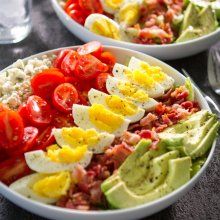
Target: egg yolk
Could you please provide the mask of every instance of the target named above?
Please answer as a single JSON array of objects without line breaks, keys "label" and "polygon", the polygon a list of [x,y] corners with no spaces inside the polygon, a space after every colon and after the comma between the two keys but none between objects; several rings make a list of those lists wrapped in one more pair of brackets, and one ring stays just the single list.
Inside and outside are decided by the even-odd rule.
[{"label": "egg yolk", "polygon": [[119,13],[118,17],[119,15],[119,21],[124,23],[130,26],[136,24],[137,20],[138,22],[139,16],[139,5],[136,3],[129,3],[125,4],[120,10]]},{"label": "egg yolk", "polygon": [[106,37],[115,39],[119,39],[119,29],[115,26],[109,21],[107,19],[101,18],[96,20],[95,20],[92,26],[91,31],[99,35],[105,36]]},{"label": "egg yolk", "polygon": [[84,156],[87,150],[87,145],[77,146],[79,147],[74,148],[74,149],[67,146],[62,146],[64,147],[60,148],[56,145],[53,145],[47,148],[47,155],[51,160],[55,162],[66,163],[72,163],[80,161]]},{"label": "egg yolk", "polygon": [[105,4],[108,5],[106,6],[114,10],[117,10],[120,6],[124,0],[105,0]]},{"label": "egg yolk", "polygon": [[151,76],[147,75],[146,74],[144,71],[138,70],[134,70],[133,73],[133,81],[139,85],[144,87],[146,88],[150,88],[154,87],[155,82],[153,78]]},{"label": "egg yolk", "polygon": [[62,128],[62,137],[64,140],[64,141],[68,143],[68,145],[72,147],[73,148],[84,145],[88,145],[89,146],[93,145],[97,143],[99,139],[99,136],[97,132],[93,129],[84,130],[78,127],[74,127],[70,128]]},{"label": "egg yolk", "polygon": [[117,114],[124,115],[122,116],[130,115],[134,115],[137,111],[137,107],[131,102],[124,99],[122,99],[118,96],[114,95],[110,96],[107,96],[105,100],[106,103],[111,110]]},{"label": "egg yolk", "polygon": [[61,196],[66,195],[68,189],[69,189],[71,181],[70,173],[66,171],[64,171],[62,172],[44,177],[35,183],[34,184],[32,188],[35,193],[42,196],[50,198],[59,199]]},{"label": "egg yolk", "polygon": [[141,90],[138,89],[131,84],[132,83],[127,82],[125,83],[120,83],[118,84],[118,88],[123,95],[130,98],[135,100],[141,102],[147,101],[149,98],[148,94],[145,91]]},{"label": "egg yolk", "polygon": [[155,81],[160,82],[165,80],[166,75],[163,71],[162,73],[162,69],[160,67],[156,66],[151,66],[145,62],[141,62],[140,65],[141,69],[146,72],[146,74],[150,75]]},{"label": "egg yolk", "polygon": [[110,133],[114,132],[114,131],[122,125],[124,121],[124,117],[120,115],[118,115],[109,110],[106,109],[103,105],[99,104],[93,104],[89,109],[89,116],[91,121],[98,129],[106,131]]}]

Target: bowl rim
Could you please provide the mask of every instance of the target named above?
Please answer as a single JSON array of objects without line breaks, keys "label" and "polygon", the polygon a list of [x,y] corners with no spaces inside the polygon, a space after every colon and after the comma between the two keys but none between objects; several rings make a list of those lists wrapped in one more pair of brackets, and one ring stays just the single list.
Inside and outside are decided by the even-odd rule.
[{"label": "bowl rim", "polygon": [[[46,204],[27,198],[16,192],[12,190],[6,185],[0,181],[0,193],[14,203],[13,200],[17,200],[28,205],[29,204],[35,206],[35,208],[41,208],[48,211],[52,211],[61,213],[66,214],[74,215],[74,214],[86,217],[96,216],[103,217],[107,215],[112,215],[110,216],[121,214],[127,214],[140,211],[144,209],[153,207],[163,202],[172,198],[177,194],[181,194],[181,192],[184,192],[184,189],[189,190],[190,186],[192,186],[197,182],[199,178],[204,172],[211,160],[213,156],[216,145],[216,139],[215,139],[205,162],[202,167],[196,175],[192,177],[189,181],[177,189],[170,193],[160,198],[148,203],[129,208],[112,210],[104,210],[96,211],[92,210],[87,212],[83,211],[65,208],[60,207]],[[125,52],[135,53],[150,59],[155,62],[162,65],[167,68],[168,68],[177,74],[181,79],[187,79],[180,72],[171,66],[160,60],[149,55],[136,51],[119,47],[113,46],[109,46],[103,45],[104,49],[108,50],[109,49],[117,50],[121,50]],[[53,49],[38,53],[27,57],[22,59],[24,62],[30,59],[41,57],[44,55],[50,55],[60,51],[60,50],[70,48],[77,49],[80,45],[70,46]],[[197,87],[193,85],[195,91],[197,95],[202,99],[200,104],[204,104],[204,108],[211,112],[211,110],[207,102],[204,98],[201,93],[197,88]],[[12,67],[13,63],[0,71],[0,74],[6,70]],[[12,197],[15,199],[11,199]],[[187,192],[183,193],[186,194]]]},{"label": "bowl rim", "polygon": [[216,30],[206,35],[190,40],[183,42],[167,44],[150,45],[146,44],[140,44],[124,41],[122,41],[110,38],[105,37],[94,33],[90,31],[83,26],[78,23],[67,15],[59,3],[58,0],[51,0],[53,6],[58,10],[61,15],[65,17],[66,20],[72,24],[72,25],[77,27],[81,29],[80,30],[92,35],[94,38],[97,37],[101,40],[109,41],[112,45],[115,44],[121,44],[121,47],[125,47],[126,49],[126,46],[135,47],[140,50],[141,48],[143,51],[143,48],[148,49],[146,48],[153,49],[161,49],[159,48],[166,49],[175,48],[175,47],[188,45],[202,41],[204,41],[211,37],[219,34],[220,36],[220,26],[218,26]]}]

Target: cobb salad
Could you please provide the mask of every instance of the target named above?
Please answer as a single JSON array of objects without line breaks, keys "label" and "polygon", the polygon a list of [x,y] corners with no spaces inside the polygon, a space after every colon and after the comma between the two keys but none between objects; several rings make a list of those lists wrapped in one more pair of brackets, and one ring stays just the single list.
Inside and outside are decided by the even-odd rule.
[{"label": "cobb salad", "polygon": [[61,0],[60,4],[68,15],[74,20],[95,34],[101,35],[108,38],[135,43],[152,45],[153,44],[167,44],[183,42],[203,36],[215,31],[219,27],[220,11],[220,0],[133,0],[135,1],[124,0]]},{"label": "cobb salad", "polygon": [[[153,66],[135,57],[131,57],[127,65],[116,63],[116,58],[111,52],[105,51],[99,42],[94,41],[81,46],[77,50],[69,49],[63,49],[56,53],[26,61],[18,60],[13,66],[2,73],[0,88],[1,99],[0,110],[0,180],[13,190],[28,198],[44,203],[72,209],[85,210],[118,209],[132,207],[153,201],[175,190],[190,180],[200,169],[205,161],[210,148],[217,134],[219,123],[217,117],[206,110],[202,110],[195,98],[193,87],[189,79],[182,85],[177,85],[172,77],[157,66]],[[6,91],[10,88],[11,95]]]}]

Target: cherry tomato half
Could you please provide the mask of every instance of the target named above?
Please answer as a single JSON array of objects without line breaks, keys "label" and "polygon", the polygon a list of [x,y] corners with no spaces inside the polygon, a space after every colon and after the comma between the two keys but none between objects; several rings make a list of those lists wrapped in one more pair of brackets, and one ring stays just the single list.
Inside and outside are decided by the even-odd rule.
[{"label": "cherry tomato half", "polygon": [[1,112],[0,113],[0,147],[4,148],[5,149],[16,149],[18,145],[22,142],[24,131],[24,127],[23,122],[21,117],[17,112],[10,110],[5,110]]},{"label": "cherry tomato half", "polygon": [[97,75],[102,72],[107,72],[108,70],[108,66],[102,62],[92,55],[91,54],[88,54],[84,55],[79,55],[77,64],[75,67],[74,73],[76,77],[81,79],[84,80],[88,80],[96,78]]},{"label": "cherry tomato half", "polygon": [[61,69],[65,75],[66,76],[73,76],[73,73],[76,67],[78,61],[77,54],[78,56],[77,52],[72,50],[73,51],[68,52],[66,56],[64,58],[61,64]]},{"label": "cherry tomato half", "polygon": [[103,50],[102,44],[100,42],[96,41],[92,41],[88,43],[81,46],[77,49],[78,54],[82,55],[91,54],[98,58],[99,58]]},{"label": "cherry tomato half", "polygon": [[97,89],[106,93],[107,93],[106,85],[106,81],[109,75],[110,77],[110,74],[108,73],[101,73],[96,77],[95,84],[96,89]]},{"label": "cherry tomato half", "polygon": [[82,9],[89,14],[96,13],[102,14],[103,13],[103,9],[101,4],[99,0],[79,0],[79,4]]},{"label": "cherry tomato half", "polygon": [[111,53],[107,51],[103,52],[102,52],[99,58],[102,62],[108,65],[113,67],[115,65],[116,61],[116,60],[115,56]]},{"label": "cherry tomato half", "polygon": [[55,68],[51,68],[44,70],[33,77],[31,81],[31,86],[34,94],[39,96],[42,98],[46,99],[50,99],[53,92],[56,87],[60,84],[65,82],[65,79],[63,74],[59,69]]},{"label": "cherry tomato half", "polygon": [[27,101],[27,110],[29,119],[32,125],[37,126],[45,126],[49,124],[52,120],[51,110],[50,106],[45,100],[38,96],[34,95],[32,96],[30,96]]},{"label": "cherry tomato half", "polygon": [[53,119],[52,123],[56,128],[69,127],[73,127],[75,125],[74,122],[72,114],[70,112],[69,114],[63,113],[59,111],[54,111],[53,115]]},{"label": "cherry tomato half", "polygon": [[27,113],[27,108],[26,104],[21,104],[18,109],[18,112],[21,117],[22,117],[24,125],[29,125],[30,124],[29,120],[28,111]]},{"label": "cherry tomato half", "polygon": [[71,112],[73,104],[78,102],[78,93],[76,89],[72,84],[68,83],[64,83],[60,85],[54,90],[53,97],[53,103],[56,108],[61,111],[66,113]]},{"label": "cherry tomato half", "polygon": [[13,157],[4,161],[0,163],[0,180],[6,184],[8,185],[20,178],[27,175],[31,173],[31,171],[27,165],[25,159],[23,155],[19,157]]},{"label": "cherry tomato half", "polygon": [[64,49],[60,51],[57,56],[54,60],[53,62],[53,66],[56,68],[60,68],[59,69],[61,68],[61,64],[66,55],[71,51],[74,51],[71,49]]},{"label": "cherry tomato half", "polygon": [[44,129],[45,130],[40,131],[40,133],[36,141],[36,146],[37,144],[36,148],[33,149],[36,150],[45,150],[46,148],[47,147],[53,144],[54,144],[55,140],[54,136],[52,132],[52,129],[56,127],[52,126],[49,126]]}]

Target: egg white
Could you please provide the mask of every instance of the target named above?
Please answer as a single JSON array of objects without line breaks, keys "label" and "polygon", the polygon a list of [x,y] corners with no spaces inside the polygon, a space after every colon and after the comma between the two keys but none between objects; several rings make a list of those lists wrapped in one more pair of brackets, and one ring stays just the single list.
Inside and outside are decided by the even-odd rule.
[{"label": "egg white", "polygon": [[151,87],[147,88],[142,86],[137,83],[132,81],[126,76],[125,71],[128,71],[133,72],[131,71],[133,70],[128,67],[118,63],[117,62],[114,66],[113,71],[113,75],[118,78],[122,80],[125,80],[130,82],[134,84],[141,89],[146,91],[147,94],[152,98],[156,98],[161,97],[164,93],[164,89],[159,83],[155,82],[153,87]]},{"label": "egg white", "polygon": [[47,204],[51,204],[55,203],[58,199],[50,198],[39,195],[32,190],[31,186],[36,182],[42,179],[44,175],[36,173],[34,174],[32,174],[19,179],[11,184],[9,187],[11,189],[28,198],[30,198],[37,201]]},{"label": "egg white", "polygon": [[[165,73],[165,78],[162,82],[158,82],[164,89],[165,91],[170,89],[170,87],[171,89],[174,83],[174,79],[166,74]],[[143,61],[135,57],[131,57],[131,58],[129,62],[128,66],[132,71],[136,69],[141,69],[141,62],[143,62]]]},{"label": "egg white", "polygon": [[[74,123],[78,126],[84,129],[88,129],[93,128],[99,132],[105,132],[105,130],[100,129],[96,127],[96,125],[91,122],[89,115],[89,106],[85,106],[76,104],[74,104],[72,110],[74,118]],[[117,137],[121,136],[127,129],[129,125],[130,121],[131,120],[125,119],[124,120],[124,121],[120,127],[118,128],[113,132],[111,133],[113,134]]]},{"label": "egg white", "polygon": [[[100,91],[96,90],[92,88],[89,92],[88,95],[89,100],[91,104],[101,104],[103,105],[110,110],[111,110],[106,103],[106,98],[111,95],[109,95]],[[145,113],[144,109],[143,109],[139,107],[138,106],[137,111],[135,114],[131,115],[124,116],[125,118],[130,120],[132,122],[136,122],[140,120],[144,115]]]},{"label": "egg white", "polygon": [[107,91],[112,95],[117,95],[122,98],[125,98],[131,101],[136,105],[145,110],[148,111],[154,110],[158,102],[152,98],[150,98],[146,101],[140,102],[142,101],[138,101],[130,97],[124,96],[119,89],[118,86],[119,83],[125,83],[125,82],[115,77],[108,76],[110,77],[107,78],[106,85]]},{"label": "egg white", "polygon": [[50,158],[46,156],[45,152],[41,150],[35,150],[37,151],[32,151],[25,153],[25,159],[27,164],[29,168],[37,172],[42,173],[55,173],[63,171],[71,171],[78,165],[82,165],[80,166],[86,167],[90,164],[92,157],[92,152],[88,151],[85,154],[83,158],[79,161],[71,163],[67,163],[55,162],[51,160],[50,159]]},{"label": "egg white", "polygon": [[[103,153],[108,145],[109,147],[113,141],[114,141],[115,137],[113,134],[105,133],[107,132],[103,132],[98,134],[98,142],[92,145],[88,145],[88,150],[90,150],[95,154]],[[53,129],[53,133],[57,143],[61,146],[70,146],[68,142],[63,139],[62,134],[62,129]]]},{"label": "egg white", "polygon": [[118,4],[118,8],[116,9],[109,7],[107,3],[106,4],[106,0],[100,0],[100,2],[102,6],[104,11],[110,14],[114,14],[118,11],[125,1],[126,0],[124,0],[120,3]]}]

